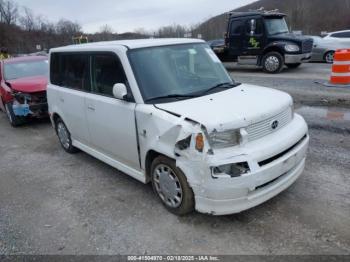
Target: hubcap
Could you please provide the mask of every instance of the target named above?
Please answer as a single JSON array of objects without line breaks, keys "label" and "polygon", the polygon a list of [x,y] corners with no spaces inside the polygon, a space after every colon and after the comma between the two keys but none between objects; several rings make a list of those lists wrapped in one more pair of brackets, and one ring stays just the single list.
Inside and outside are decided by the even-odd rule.
[{"label": "hubcap", "polygon": [[277,57],[273,56],[269,56],[266,60],[265,63],[265,67],[269,72],[273,72],[277,70],[279,67],[280,63]]},{"label": "hubcap", "polygon": [[57,133],[60,141],[64,148],[68,149],[70,144],[70,141],[69,134],[64,124],[60,122],[57,126]]},{"label": "hubcap", "polygon": [[172,208],[176,208],[180,206],[182,202],[183,193],[181,185],[177,177],[172,169],[164,164],[159,164],[155,169],[153,173],[153,178],[155,186],[157,193],[163,202],[168,206]]},{"label": "hubcap", "polygon": [[334,54],[335,53],[331,52],[327,54],[326,57],[326,62],[329,63],[333,63],[334,58]]}]

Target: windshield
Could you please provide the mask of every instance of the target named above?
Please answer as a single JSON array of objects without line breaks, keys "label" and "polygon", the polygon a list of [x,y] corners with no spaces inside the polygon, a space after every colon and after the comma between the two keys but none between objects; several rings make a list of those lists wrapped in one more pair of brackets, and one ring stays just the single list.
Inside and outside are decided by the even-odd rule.
[{"label": "windshield", "polygon": [[4,72],[4,76],[6,80],[10,80],[34,76],[47,76],[48,74],[48,61],[46,60],[41,60],[37,61],[28,61],[24,62],[12,63],[5,64]]},{"label": "windshield", "polygon": [[289,31],[285,18],[266,18],[265,21],[267,29],[269,35],[274,35],[284,33],[288,33]]},{"label": "windshield", "polygon": [[177,45],[147,48],[130,50],[128,54],[143,98],[146,104],[157,99],[159,103],[173,101],[179,99],[186,99],[207,94],[212,91],[222,91],[222,88],[212,88],[217,85],[225,83],[228,84],[234,84],[220,61],[215,54],[207,44],[184,44],[182,45]]}]

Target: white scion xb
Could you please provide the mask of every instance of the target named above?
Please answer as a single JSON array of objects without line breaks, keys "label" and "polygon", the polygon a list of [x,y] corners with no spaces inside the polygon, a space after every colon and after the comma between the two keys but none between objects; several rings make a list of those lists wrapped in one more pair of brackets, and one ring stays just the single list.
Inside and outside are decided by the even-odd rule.
[{"label": "white scion xb", "polygon": [[82,150],[144,183],[151,182],[155,192],[166,208],[175,214],[182,215],[195,210],[216,215],[237,213],[265,202],[290,186],[303,172],[309,139],[307,125],[301,116],[293,112],[293,100],[288,94],[268,88],[238,83],[232,80],[220,61],[204,41],[193,39],[147,39],[93,43],[52,49],[50,53],[50,79],[48,89],[49,110],[52,122],[64,150],[70,153]]}]

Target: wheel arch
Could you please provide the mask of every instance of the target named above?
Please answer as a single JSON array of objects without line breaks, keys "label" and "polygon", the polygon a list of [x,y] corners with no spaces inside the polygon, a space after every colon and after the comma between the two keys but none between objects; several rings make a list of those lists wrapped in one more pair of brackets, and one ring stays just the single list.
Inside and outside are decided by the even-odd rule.
[{"label": "wheel arch", "polygon": [[262,65],[262,61],[264,56],[268,53],[273,52],[278,52],[284,59],[285,53],[286,52],[284,52],[282,47],[277,45],[271,45],[267,47],[266,47],[263,52],[258,62],[259,65]]},{"label": "wheel arch", "polygon": [[160,156],[163,156],[174,160],[174,159],[164,154],[152,149],[150,149],[147,153],[145,159],[145,172],[146,180],[145,178],[146,183],[149,183],[151,180],[151,167],[154,160],[155,159]]},{"label": "wheel arch", "polygon": [[56,113],[53,113],[51,117],[52,119],[52,123],[54,127],[54,128],[56,132],[56,126],[58,119],[61,119],[63,121],[62,117],[59,115],[61,114],[59,114],[55,112]]}]

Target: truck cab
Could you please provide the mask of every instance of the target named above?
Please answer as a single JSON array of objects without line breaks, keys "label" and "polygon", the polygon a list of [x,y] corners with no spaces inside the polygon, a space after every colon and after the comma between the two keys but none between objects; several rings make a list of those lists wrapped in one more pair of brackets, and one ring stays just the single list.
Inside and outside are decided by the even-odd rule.
[{"label": "truck cab", "polygon": [[285,65],[290,68],[295,68],[310,60],[313,44],[313,39],[291,33],[285,19],[286,15],[281,13],[261,11],[253,11],[255,12],[233,13],[229,14],[226,36],[225,37],[225,52],[219,56],[224,61],[234,61],[241,65],[252,65],[261,66],[266,73],[280,73]]}]

